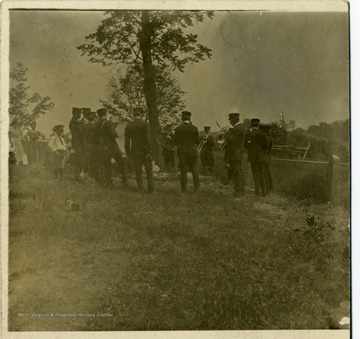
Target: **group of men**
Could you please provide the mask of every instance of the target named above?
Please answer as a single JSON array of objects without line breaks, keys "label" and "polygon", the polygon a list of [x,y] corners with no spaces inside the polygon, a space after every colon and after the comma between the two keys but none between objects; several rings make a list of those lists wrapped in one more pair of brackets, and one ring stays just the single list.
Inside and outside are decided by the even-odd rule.
[{"label": "group of men", "polygon": [[[112,159],[114,159],[120,169],[123,187],[128,186],[128,174],[127,163],[118,145],[117,140],[118,135],[116,131],[116,125],[108,119],[107,109],[101,108],[95,112],[88,108],[82,108],[72,107],[72,117],[70,121],[69,126],[71,137],[71,153],[68,161],[72,163],[74,170],[75,178],[79,179],[87,175],[89,176],[104,186],[109,187],[113,186],[111,175],[111,167]],[[149,127],[148,123],[141,119],[141,110],[135,110],[134,115],[134,120],[126,125],[125,132],[125,149],[126,155],[130,158],[136,177],[137,185],[139,189],[143,190],[142,171],[142,165],[146,169],[148,187],[147,188],[148,193],[154,193],[152,165],[152,157]],[[56,125],[50,138],[49,147],[52,152],[54,174],[55,178],[63,178],[63,171],[65,163],[66,139],[64,133],[64,125]]]},{"label": "group of men", "polygon": [[[120,170],[124,187],[128,186],[128,171],[127,164],[116,140],[118,136],[113,122],[108,119],[108,114],[106,108],[101,108],[94,112],[87,108],[79,108],[73,107],[69,127],[71,135],[71,144],[73,152],[72,160],[76,177],[86,174],[105,186],[112,186],[111,171],[111,160],[115,160]],[[229,113],[230,126],[225,133],[225,166],[233,183],[235,197],[240,197],[244,195],[244,178],[242,169],[243,149],[247,149],[255,186],[255,195],[266,196],[272,188],[272,181],[269,167],[270,163],[271,142],[268,125],[260,129],[260,119],[251,119],[251,129],[246,134],[240,122],[240,113]],[[204,175],[212,173],[214,166],[214,156],[213,149],[215,144],[214,137],[210,135],[210,126],[204,126],[204,135],[200,138],[198,128],[191,123],[191,112],[183,111],[181,115],[182,123],[174,129],[173,133],[166,132],[174,147],[163,153],[166,166],[175,169],[175,152],[177,152],[180,175],[181,192],[187,192],[187,173],[192,172],[194,192],[198,191],[200,187],[199,172],[199,154]],[[134,170],[138,189],[143,190],[142,169],[144,166],[147,179],[147,193],[155,192],[153,176],[153,160],[149,124],[141,118],[143,112],[136,108],[133,121],[128,123],[125,128],[125,153],[130,160]],[[54,176],[62,178],[65,157],[66,143],[64,132],[64,125],[56,125],[49,146],[53,152],[56,165],[54,171]]]},{"label": "group of men", "polygon": [[[255,186],[255,194],[258,196],[266,196],[272,189],[272,178],[270,168],[272,141],[270,134],[271,129],[270,125],[260,125],[260,120],[256,118],[251,119],[251,126],[250,130],[246,132],[240,122],[240,113],[230,113],[229,118],[230,126],[225,133],[224,138],[224,145],[225,153],[224,158],[225,164],[234,187],[234,196],[237,198],[244,196],[244,178],[242,166],[243,154],[244,147],[247,151]],[[215,142],[213,136],[210,135],[210,126],[204,126],[204,134],[200,140],[198,129],[191,122],[191,112],[182,111],[182,124],[176,128],[173,138],[176,146],[179,163],[181,187],[182,192],[187,192],[187,174],[190,170],[192,174],[194,186],[194,191],[199,191],[199,169],[198,158],[199,152],[204,173],[212,173],[214,165],[214,157],[213,150]]]}]

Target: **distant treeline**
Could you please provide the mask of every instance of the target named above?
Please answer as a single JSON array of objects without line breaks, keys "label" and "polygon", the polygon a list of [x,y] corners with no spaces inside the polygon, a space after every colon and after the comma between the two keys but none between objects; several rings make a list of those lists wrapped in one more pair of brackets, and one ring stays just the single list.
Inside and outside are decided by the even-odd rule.
[{"label": "distant treeline", "polygon": [[342,162],[349,162],[350,158],[350,151],[349,142],[350,132],[349,119],[344,120],[338,120],[330,124],[322,122],[317,125],[311,125],[308,129],[296,128],[294,131],[286,133],[286,144],[306,147],[310,142],[310,147],[307,156],[309,158],[320,160],[328,160],[331,155],[334,154],[339,156]]},{"label": "distant treeline", "polygon": [[321,121],[318,125],[311,125],[306,131],[301,128],[296,128],[293,132],[300,133],[306,133],[315,136],[334,140],[343,141],[347,143],[349,142],[350,127],[349,123],[349,119],[341,120],[335,121],[330,124]]}]

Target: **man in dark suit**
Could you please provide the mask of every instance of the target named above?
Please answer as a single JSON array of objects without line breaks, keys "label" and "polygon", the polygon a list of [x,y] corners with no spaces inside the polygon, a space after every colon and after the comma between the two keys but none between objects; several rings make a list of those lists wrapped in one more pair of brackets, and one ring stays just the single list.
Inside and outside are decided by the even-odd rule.
[{"label": "man in dark suit", "polygon": [[111,178],[111,160],[114,159],[118,165],[121,173],[122,179],[122,186],[127,188],[127,168],[125,160],[120,150],[116,140],[118,136],[116,132],[114,123],[107,119],[107,112],[106,108],[102,108],[97,110],[98,119],[97,128],[98,134],[97,138],[99,141],[100,147],[100,152],[101,162],[103,166],[104,171],[100,173],[101,177],[100,179],[102,183],[106,186],[112,187],[113,185]]},{"label": "man in dark suit", "polygon": [[85,146],[82,133],[84,123],[84,119],[81,117],[82,109],[74,107],[72,109],[72,119],[70,120],[69,127],[71,135],[71,140],[72,148],[75,153],[74,162],[74,166],[75,178],[79,178],[80,173],[84,171],[86,166],[85,155]]},{"label": "man in dark suit", "polygon": [[200,186],[199,178],[198,159],[198,155],[197,146],[199,143],[199,135],[198,128],[192,125],[190,121],[191,116],[191,112],[183,111],[182,114],[182,119],[183,123],[176,128],[174,136],[174,142],[177,147],[177,155],[179,159],[179,163],[181,187],[182,192],[187,192],[187,172],[189,171],[192,173],[194,185],[194,192],[198,191]]},{"label": "man in dark suit", "polygon": [[265,153],[265,163],[264,167],[265,179],[266,190],[267,194],[271,192],[273,188],[273,180],[270,167],[271,163],[271,155],[273,142],[273,138],[271,134],[271,126],[270,124],[266,125],[263,124],[259,126],[259,129],[266,135],[268,144],[267,149]]},{"label": "man in dark suit", "polygon": [[83,132],[83,138],[85,143],[86,157],[87,166],[90,177],[98,181],[99,181],[99,138],[97,119],[96,112],[90,111],[86,113],[85,117],[88,121],[88,123],[84,125]]},{"label": "man in dark suit", "polygon": [[154,193],[154,187],[152,163],[152,154],[150,134],[149,124],[141,119],[142,113],[143,113],[141,109],[136,109],[133,115],[135,119],[125,127],[125,147],[126,155],[131,158],[136,178],[137,185],[139,190],[143,190],[142,167],[144,165],[147,178],[147,189],[148,193]]},{"label": "man in dark suit", "polygon": [[226,144],[224,160],[225,160],[226,167],[229,171],[229,175],[234,185],[234,195],[236,198],[239,197],[244,196],[244,180],[242,168],[243,149],[244,133],[243,129],[240,124],[240,113],[230,113],[229,116],[230,127],[228,131],[225,135],[225,140]]},{"label": "man in dark suit", "polygon": [[175,167],[176,147],[173,141],[172,126],[173,125],[169,124],[164,127],[159,135],[157,140],[160,145],[161,145],[162,149],[162,155],[165,163],[166,169],[169,173],[174,172]]},{"label": "man in dark suit", "polygon": [[266,196],[265,169],[265,155],[267,148],[268,144],[267,139],[265,134],[259,130],[260,119],[254,118],[251,121],[251,127],[250,131],[246,134],[245,139],[244,147],[248,149],[248,160],[250,163],[254,182],[255,186],[255,194],[258,196]]},{"label": "man in dark suit", "polygon": [[202,145],[200,151],[200,156],[202,167],[202,171],[204,175],[212,174],[214,166],[214,154],[213,149],[215,144],[214,137],[210,135],[210,126],[204,126],[204,135],[201,137],[200,144],[202,143]]}]

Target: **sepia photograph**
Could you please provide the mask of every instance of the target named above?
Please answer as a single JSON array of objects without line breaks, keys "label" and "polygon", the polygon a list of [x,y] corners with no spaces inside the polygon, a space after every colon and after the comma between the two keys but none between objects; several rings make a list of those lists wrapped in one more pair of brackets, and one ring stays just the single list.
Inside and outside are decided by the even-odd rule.
[{"label": "sepia photograph", "polygon": [[9,334],[21,336],[22,332],[86,332],[157,333],[167,331],[181,336],[182,331],[225,333],[265,333],[281,330],[310,331],[328,338],[350,338],[351,301],[350,188],[350,5],[345,1],[271,2],[274,6],[246,1],[220,4],[207,1],[182,5],[178,2],[87,2],[54,2],[7,1],[2,8],[3,27],[8,29],[2,45],[2,79],[6,78],[7,86],[2,86],[2,164],[6,162],[7,212],[2,214],[6,247],[5,280],[6,320],[2,322]]}]

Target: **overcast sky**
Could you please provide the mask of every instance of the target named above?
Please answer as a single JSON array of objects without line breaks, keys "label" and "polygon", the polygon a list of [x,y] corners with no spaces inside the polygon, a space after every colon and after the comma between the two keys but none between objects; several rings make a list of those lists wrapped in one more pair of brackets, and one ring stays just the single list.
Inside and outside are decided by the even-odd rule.
[{"label": "overcast sky", "polygon": [[[231,112],[241,112],[241,119],[257,116],[264,122],[280,120],[280,112],[284,112],[285,120],[295,120],[298,126],[304,127],[324,121],[329,122],[349,118],[349,101],[348,18],[347,13],[314,13],[238,12],[227,12],[215,12],[214,20],[208,20],[194,28],[201,43],[212,49],[213,57],[203,62],[187,66],[184,73],[174,73],[186,95],[184,97],[187,109],[193,112],[193,123],[201,129],[206,124],[216,129],[216,120],[223,126],[228,125],[227,114]],[[28,79],[31,91],[50,96],[55,105],[55,109],[39,119],[39,129],[47,133],[54,124],[63,123],[67,126],[71,116],[71,107],[91,107],[94,111],[100,107],[99,100],[106,97],[106,83],[111,74],[111,70],[90,62],[75,48],[84,42],[85,36],[96,31],[99,23],[104,17],[103,12],[85,11],[12,11],[10,18],[10,67],[21,61],[28,69]]]}]

